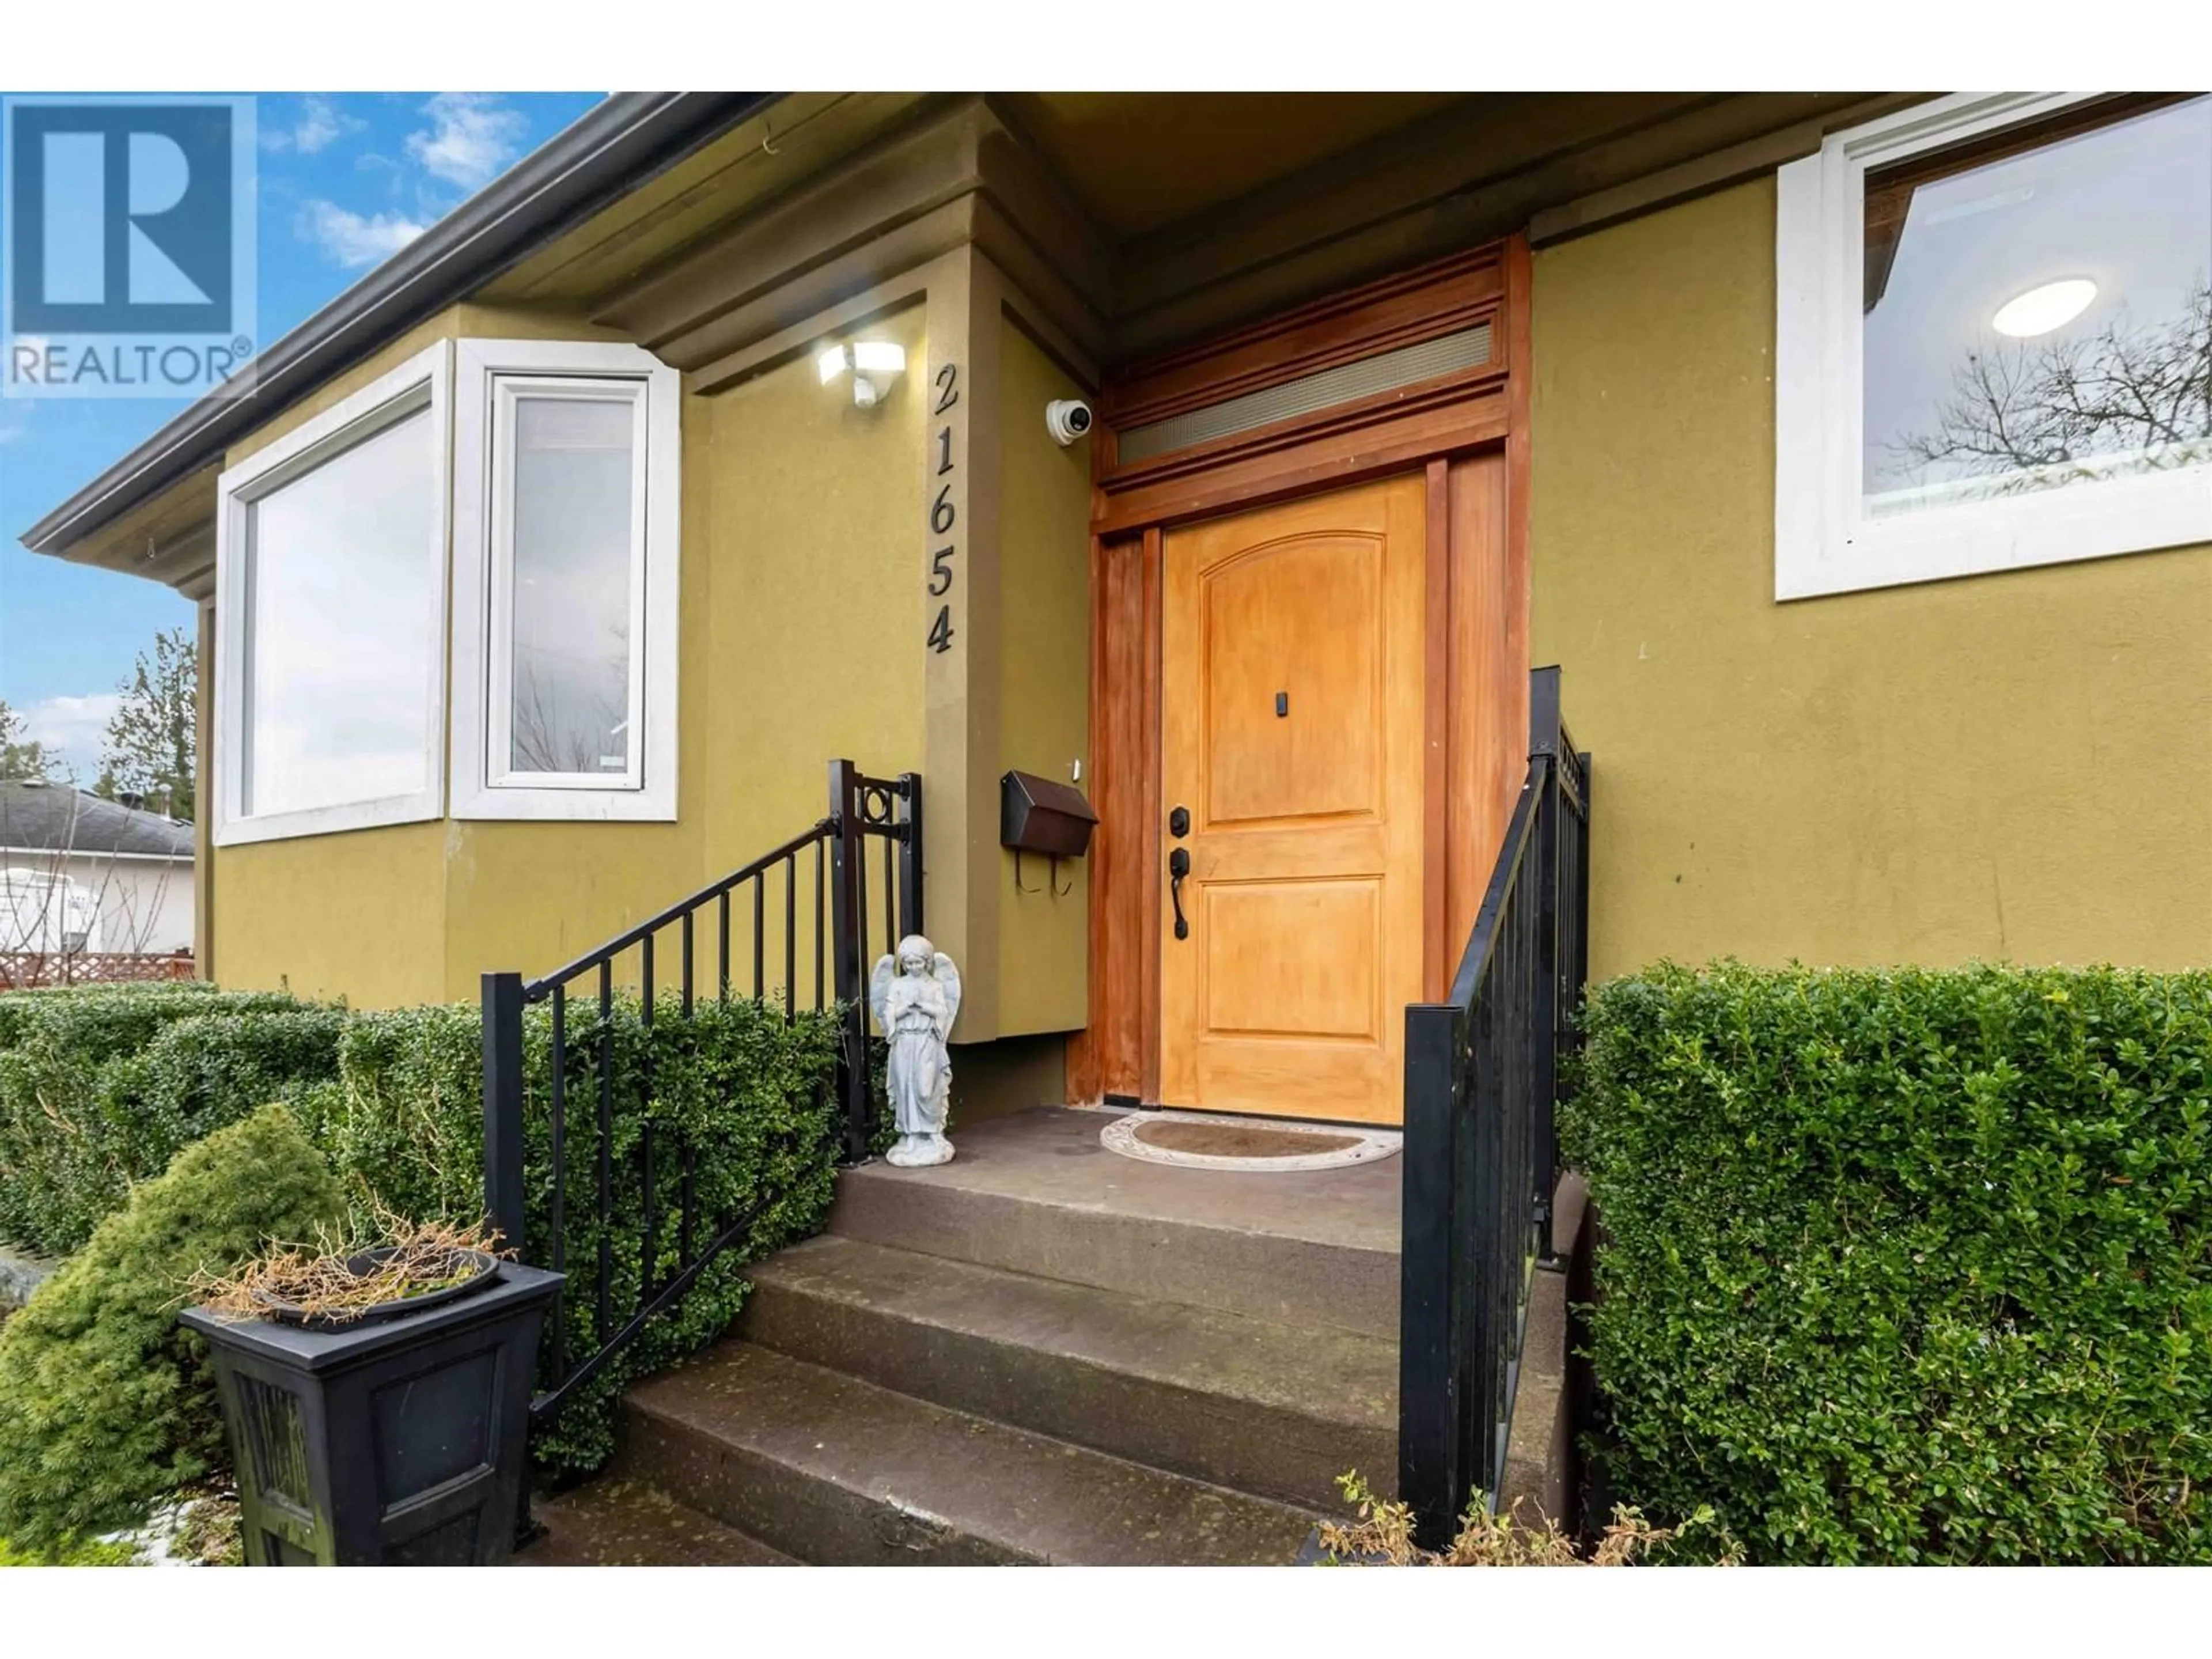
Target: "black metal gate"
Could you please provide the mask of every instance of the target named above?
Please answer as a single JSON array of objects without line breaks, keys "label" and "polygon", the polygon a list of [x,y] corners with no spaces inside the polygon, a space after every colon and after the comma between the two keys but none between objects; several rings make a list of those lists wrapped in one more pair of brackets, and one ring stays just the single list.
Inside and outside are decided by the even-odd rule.
[{"label": "black metal gate", "polygon": [[1560,719],[1560,672],[1554,666],[1531,673],[1531,747],[1526,778],[1446,1002],[1407,1008],[1401,1282],[1399,1498],[1413,1506],[1419,1537],[1432,1548],[1449,1542],[1457,1518],[1477,1492],[1494,1508],[1508,1439],[1532,1272],[1553,1256],[1552,1208],[1557,1174],[1553,1115],[1559,1092],[1558,1060],[1587,977],[1590,755],[1575,750]]},{"label": "black metal gate", "polygon": [[[642,1024],[689,1017],[702,998],[768,1000],[774,984],[768,939],[780,932],[784,1012],[842,1007],[842,1033],[836,1079],[844,1161],[867,1158],[873,1121],[868,1085],[866,973],[872,942],[891,952],[899,936],[923,930],[921,779],[866,777],[848,760],[830,763],[830,813],[781,845],[543,977],[527,981],[518,972],[486,972],[482,981],[485,1210],[490,1224],[512,1247],[525,1239],[525,1196],[533,1173],[525,1167],[524,1008],[533,1002],[550,1004],[549,1225],[543,1267],[568,1273],[568,1138],[575,1132],[595,1135],[599,1151],[589,1200],[601,1220],[593,1276],[595,1332],[611,1334],[590,1357],[569,1369],[560,1303],[546,1333],[553,1374],[531,1410],[542,1421],[694,1285],[705,1267],[744,1235],[755,1216],[699,1214],[690,1176],[691,1147],[658,1144],[648,1117],[638,1164],[623,1175],[642,1182],[646,1263],[654,1262],[660,1225],[677,1228],[677,1267],[663,1279],[643,1279],[627,1313],[610,1306],[614,1277],[605,1222],[614,1203],[612,1011],[618,986],[638,997]],[[579,991],[596,1010],[596,1088],[580,1126],[568,1093],[568,1007]],[[880,845],[879,883],[870,882],[870,842]]]}]

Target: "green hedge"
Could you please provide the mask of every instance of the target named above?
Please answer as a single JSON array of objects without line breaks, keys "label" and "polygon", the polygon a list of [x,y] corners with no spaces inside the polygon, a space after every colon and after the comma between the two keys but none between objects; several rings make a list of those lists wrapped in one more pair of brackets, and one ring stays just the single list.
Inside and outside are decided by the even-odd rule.
[{"label": "green hedge", "polygon": [[271,993],[228,993],[182,984],[74,988],[0,995],[0,1238],[49,1255],[64,1255],[82,1245],[102,1218],[121,1206],[132,1183],[159,1175],[179,1150],[269,1101],[293,1097],[306,1085],[334,1078],[343,1011]]},{"label": "green hedge", "polygon": [[2115,970],[1764,971],[1726,963],[1700,973],[1666,965],[1600,988],[1589,1004],[1577,1096],[1562,1119],[1564,1152],[1586,1171],[1607,1237],[1597,1253],[1592,1347],[1617,1495],[1658,1517],[1681,1517],[1707,1504],[1757,1562],[2212,1563],[2212,975]]},{"label": "green hedge", "polygon": [[94,984],[16,991],[0,995],[0,1052],[20,1047],[37,1032],[98,1060],[141,1048],[164,1024],[209,1011],[210,999],[226,1000],[231,997],[204,981],[170,981],[143,984]]}]

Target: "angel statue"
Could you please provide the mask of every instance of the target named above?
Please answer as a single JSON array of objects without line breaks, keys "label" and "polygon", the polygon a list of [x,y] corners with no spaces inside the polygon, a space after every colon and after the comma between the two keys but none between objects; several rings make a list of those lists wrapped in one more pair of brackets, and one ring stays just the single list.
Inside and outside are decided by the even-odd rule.
[{"label": "angel statue", "polygon": [[872,977],[870,1007],[888,1042],[887,1093],[899,1133],[885,1157],[897,1167],[927,1167],[951,1161],[955,1151],[945,1135],[951,1075],[947,1039],[961,1004],[962,984],[953,963],[925,937],[911,934],[898,942],[896,960],[890,954],[878,958]]}]

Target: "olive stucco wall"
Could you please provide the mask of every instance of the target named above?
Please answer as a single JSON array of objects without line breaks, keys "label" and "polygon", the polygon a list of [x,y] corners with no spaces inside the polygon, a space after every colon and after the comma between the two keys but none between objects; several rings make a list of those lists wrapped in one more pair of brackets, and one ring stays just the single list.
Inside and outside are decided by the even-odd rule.
[{"label": "olive stucco wall", "polygon": [[[1090,452],[1087,440],[1063,448],[1048,434],[1043,415],[1048,401],[1080,396],[1081,388],[1008,318],[1001,323],[1000,394],[1001,484],[1000,771],[1018,769],[1062,783],[1071,781],[1073,763],[1088,759]],[[1062,860],[1055,873],[1042,858],[1024,857],[1018,886],[1013,854],[1004,853],[999,911],[1000,1030],[1006,1035],[1079,1030],[1087,1020],[1088,860]]]},{"label": "olive stucco wall", "polygon": [[227,988],[289,988],[301,995],[344,998],[359,1008],[447,1000],[442,944],[447,897],[442,848],[447,825],[434,822],[213,848],[210,919],[212,975]]},{"label": "olive stucco wall", "polygon": [[[1539,251],[1534,273],[1533,660],[1564,663],[1570,720],[1597,758],[1593,950],[1604,975],[1665,956],[1831,962],[2113,959],[2167,965],[2212,957],[2212,549],[2166,552],[1777,605],[1772,598],[1773,190],[1769,179]],[[872,410],[823,386],[802,350],[709,397],[686,391],[684,424],[679,819],[672,824],[432,823],[213,850],[209,884],[208,957],[222,981],[346,996],[361,1006],[471,997],[485,968],[541,971],[809,824],[825,810],[823,763],[842,754],[874,772],[930,771],[932,790],[978,791],[930,769],[925,646],[927,375],[908,374]],[[1045,434],[1042,404],[1078,390],[1062,365],[969,289],[961,327],[992,319],[997,365],[975,392],[977,443],[995,445],[974,569],[995,569],[988,708],[959,751],[990,787],[1008,766],[1064,779],[1087,744],[1088,454]],[[1061,1032],[1084,1019],[1087,867],[1062,866],[1073,893],[1018,892],[992,817],[970,811],[968,850],[932,835],[932,864],[969,858],[955,898],[982,930],[966,944],[992,1015],[961,1071],[963,1105],[1053,1097]],[[565,315],[462,307],[422,326],[232,452],[235,461],[439,337],[603,335]],[[927,364],[935,291],[865,325]]]},{"label": "olive stucco wall", "polygon": [[[826,761],[846,755],[872,771],[912,768],[920,752],[918,599],[913,570],[921,507],[920,395],[904,391],[867,412],[820,387],[811,362],[801,357],[714,397],[684,397],[678,820],[672,823],[433,822],[213,849],[210,923],[216,975],[233,987],[288,985],[301,994],[343,995],[361,1007],[473,997],[485,969],[542,972],[805,828],[826,811]],[[234,463],[441,337],[611,337],[559,315],[461,307],[422,326],[232,451]],[[926,313],[918,304],[871,331],[902,341],[919,361]]]},{"label": "olive stucco wall", "polygon": [[[919,575],[924,506],[921,459],[927,388],[913,373],[900,378],[876,408],[859,409],[843,384],[823,387],[811,356],[804,355],[710,399],[692,401],[708,415],[711,441],[687,471],[701,495],[686,496],[706,526],[709,627],[685,679],[687,728],[700,745],[686,816],[703,814],[708,879],[739,866],[800,830],[828,811],[826,763],[848,757],[872,776],[921,769],[922,601]],[[925,361],[927,309],[918,303],[859,331],[903,345],[911,366]]]},{"label": "olive stucco wall", "polygon": [[1535,253],[1531,660],[1563,664],[1565,708],[1577,742],[1595,751],[1592,971],[1614,975],[1656,959],[1950,963],[1969,958],[2179,966],[2212,962],[2212,548],[2172,550],[1778,605],[1773,600],[1774,185],[1770,178]]}]

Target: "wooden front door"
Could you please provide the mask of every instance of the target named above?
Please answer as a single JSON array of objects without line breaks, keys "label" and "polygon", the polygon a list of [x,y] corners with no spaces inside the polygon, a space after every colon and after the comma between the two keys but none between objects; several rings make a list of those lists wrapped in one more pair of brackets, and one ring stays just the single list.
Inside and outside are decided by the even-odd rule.
[{"label": "wooden front door", "polygon": [[1403,1009],[1423,993],[1425,487],[1413,475],[1174,530],[1164,537],[1161,628],[1161,1100],[1170,1106],[1394,1123],[1401,1119]]}]

